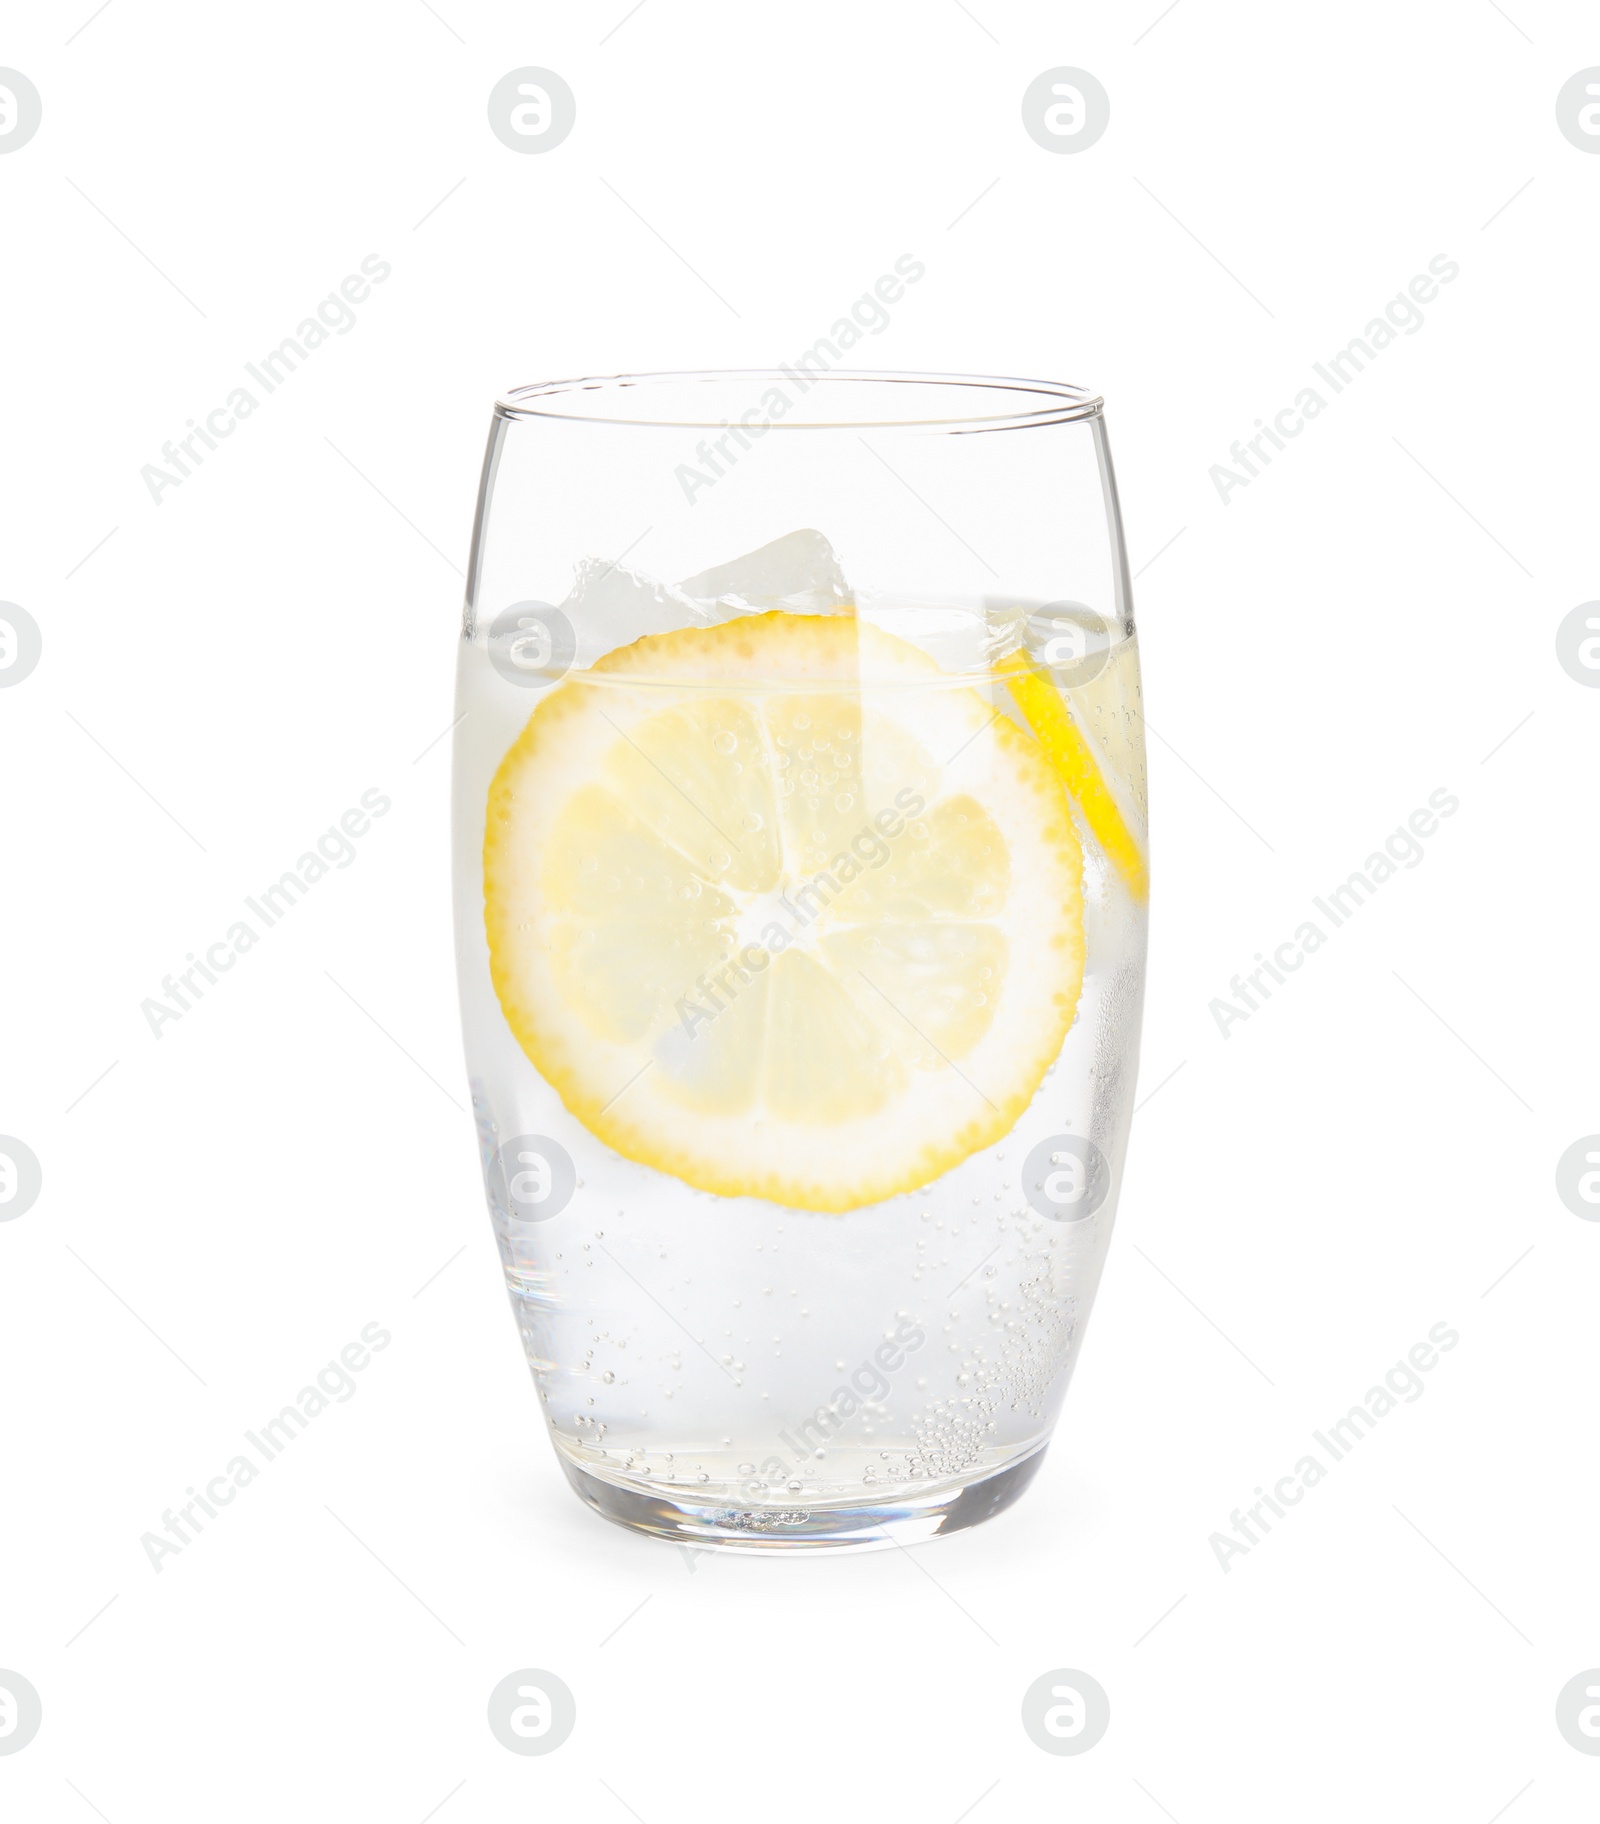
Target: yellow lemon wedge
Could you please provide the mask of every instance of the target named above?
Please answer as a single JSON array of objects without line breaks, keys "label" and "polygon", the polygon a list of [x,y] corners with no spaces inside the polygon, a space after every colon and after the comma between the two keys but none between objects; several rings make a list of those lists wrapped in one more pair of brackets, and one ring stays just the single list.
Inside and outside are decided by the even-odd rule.
[{"label": "yellow lemon wedge", "polygon": [[1135,902],[1147,900],[1149,884],[1146,857],[1106,782],[1090,744],[1074,720],[1068,702],[1048,673],[1020,650],[999,661],[995,669],[1004,675],[1013,697],[1104,853],[1123,879]]},{"label": "yellow lemon wedge", "polygon": [[1081,850],[1061,777],[1042,746],[970,688],[950,685],[925,653],[854,618],[777,612],[643,638],[562,683],[536,708],[489,788],[484,856],[485,921],[494,986],[511,1032],[571,1113],[608,1148],[706,1191],[843,1213],[928,1183],[1010,1130],[1037,1090],[1076,1015],[1084,964]]}]

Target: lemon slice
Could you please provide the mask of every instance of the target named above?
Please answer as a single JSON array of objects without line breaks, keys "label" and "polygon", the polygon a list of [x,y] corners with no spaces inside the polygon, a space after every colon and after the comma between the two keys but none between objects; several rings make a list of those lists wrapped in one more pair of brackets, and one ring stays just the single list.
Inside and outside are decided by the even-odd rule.
[{"label": "lemon slice", "polygon": [[485,915],[493,981],[510,1030],[573,1115],[611,1149],[705,1190],[818,1211],[845,1212],[927,1183],[1010,1130],[1038,1088],[1075,1016],[1083,974],[1082,857],[1063,783],[1038,743],[969,688],[950,688],[926,654],[847,615],[770,614],[644,638],[565,682],[538,706],[490,786],[485,843]]},{"label": "lemon slice", "polygon": [[999,661],[996,669],[1005,676],[1012,695],[1080,809],[1093,836],[1124,881],[1135,902],[1148,899],[1148,869],[1144,855],[1104,777],[1090,745],[1076,724],[1066,699],[1047,672],[1020,650]]}]

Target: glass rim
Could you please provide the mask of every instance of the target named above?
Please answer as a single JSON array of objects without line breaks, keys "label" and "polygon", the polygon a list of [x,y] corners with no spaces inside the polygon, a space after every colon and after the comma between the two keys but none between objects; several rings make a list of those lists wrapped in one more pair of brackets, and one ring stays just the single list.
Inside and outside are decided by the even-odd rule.
[{"label": "glass rim", "polygon": [[[979,398],[949,399],[948,409],[894,412],[886,393],[883,412],[756,419],[764,430],[815,431],[855,431],[873,429],[945,430],[954,433],[1022,428],[1076,421],[1102,415],[1104,397],[1074,383],[1025,378],[916,371],[831,369],[816,374],[793,366],[763,369],[663,371],[545,381],[508,389],[495,402],[495,417],[506,420],[543,419],[655,429],[720,430],[728,428],[731,413],[651,416],[626,410],[627,398],[612,400],[632,388],[704,385],[730,390],[749,408],[742,422],[750,422],[756,388],[783,389],[791,405],[814,388],[847,383],[853,386],[970,389],[1008,398],[1013,409],[1000,409],[1000,398],[981,401],[991,409],[961,411],[960,405],[979,406]],[[814,401],[808,409],[815,413],[822,403]]]}]

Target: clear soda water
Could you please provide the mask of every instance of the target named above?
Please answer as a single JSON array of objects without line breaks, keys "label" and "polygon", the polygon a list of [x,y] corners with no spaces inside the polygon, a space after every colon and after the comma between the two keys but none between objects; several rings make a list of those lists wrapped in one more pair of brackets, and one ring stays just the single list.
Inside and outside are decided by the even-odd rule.
[{"label": "clear soda water", "polygon": [[[466,1048],[490,1205],[521,1337],[554,1442],[573,1471],[635,1495],[697,1505],[732,1527],[785,1529],[830,1508],[912,1505],[1020,1464],[1043,1446],[1066,1390],[1110,1236],[1136,1073],[1146,915],[1080,815],[1086,959],[1081,1001],[1059,1053],[1012,1130],[924,1187],[837,1215],[784,1207],[753,1197],[719,1197],[610,1150],[576,1119],[522,1051],[494,994],[484,929],[482,847],[489,783],[538,700],[502,684],[481,628],[461,642],[456,766],[457,922]],[[1136,647],[1130,638],[1067,700],[1130,827],[1142,836],[1145,793]],[[1081,1136],[1105,1163],[1110,1190],[1087,1217],[1061,1221],[1028,1196],[1022,1166],[1045,1140]],[[570,1155],[576,1178],[558,1213],[533,1221],[507,1196],[501,1146],[514,1135],[550,1135]],[[1000,676],[965,674],[959,682],[1026,727]]]}]

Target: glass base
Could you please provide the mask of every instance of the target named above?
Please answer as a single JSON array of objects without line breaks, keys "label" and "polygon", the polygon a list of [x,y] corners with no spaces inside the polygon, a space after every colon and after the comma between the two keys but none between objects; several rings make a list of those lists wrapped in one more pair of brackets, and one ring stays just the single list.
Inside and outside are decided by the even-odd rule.
[{"label": "glass base", "polygon": [[1032,1481],[1043,1459],[1043,1445],[1022,1459],[965,1484],[946,1485],[918,1494],[906,1489],[894,1500],[828,1503],[789,1508],[767,1505],[742,1506],[672,1497],[607,1480],[557,1452],[570,1484],[589,1507],[620,1526],[679,1544],[742,1552],[872,1550],[951,1534],[987,1520],[1012,1505]]}]

